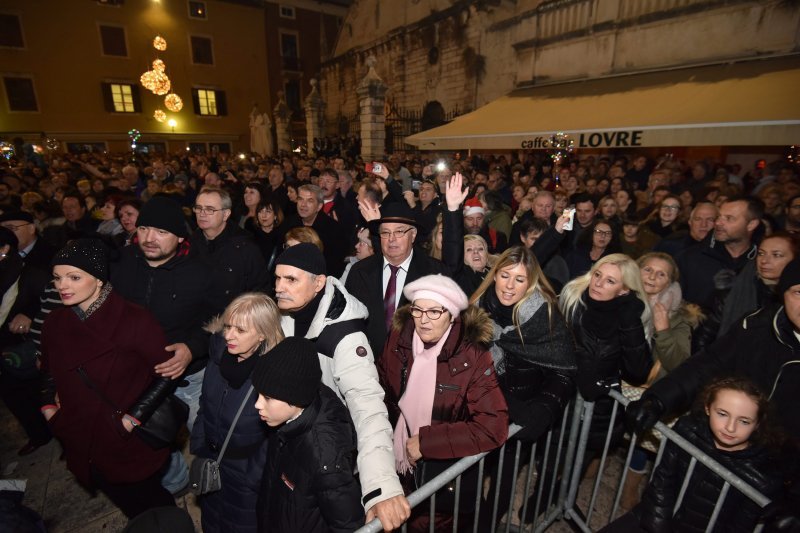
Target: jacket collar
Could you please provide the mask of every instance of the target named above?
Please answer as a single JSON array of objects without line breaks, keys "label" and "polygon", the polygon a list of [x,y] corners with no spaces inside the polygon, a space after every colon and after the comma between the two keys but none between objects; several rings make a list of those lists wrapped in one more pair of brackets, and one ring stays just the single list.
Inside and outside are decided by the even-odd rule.
[{"label": "jacket collar", "polygon": [[286,442],[293,439],[309,430],[316,419],[320,409],[321,400],[319,392],[312,403],[303,410],[299,417],[288,423],[283,424],[277,431],[277,436],[281,441]]}]

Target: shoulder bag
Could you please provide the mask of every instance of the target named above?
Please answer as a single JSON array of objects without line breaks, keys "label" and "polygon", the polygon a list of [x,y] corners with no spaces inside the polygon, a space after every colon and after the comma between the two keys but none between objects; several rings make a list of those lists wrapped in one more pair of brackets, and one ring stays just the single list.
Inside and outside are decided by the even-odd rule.
[{"label": "shoulder bag", "polygon": [[244,408],[248,401],[253,390],[252,383],[233,420],[222,447],[216,459],[201,457],[196,457],[192,462],[189,474],[189,487],[192,493],[198,496],[217,491],[221,489],[221,482],[219,466],[227,447],[233,431],[237,423]]},{"label": "shoulder bag", "polygon": [[[169,394],[145,423],[135,427],[133,433],[149,446],[156,450],[169,446],[175,441],[179,432],[188,419],[189,406],[173,394]],[[83,367],[78,367],[77,372],[86,385],[106,403],[114,409],[116,415],[121,418],[125,413],[120,409],[103,393],[95,387],[94,383],[90,380]]]}]

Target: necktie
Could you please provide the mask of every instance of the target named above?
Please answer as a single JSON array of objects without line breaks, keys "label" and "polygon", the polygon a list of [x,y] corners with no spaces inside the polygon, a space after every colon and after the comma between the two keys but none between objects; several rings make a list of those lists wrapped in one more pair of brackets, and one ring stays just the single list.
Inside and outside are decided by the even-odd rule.
[{"label": "necktie", "polygon": [[384,307],[386,330],[388,333],[391,329],[392,320],[396,309],[395,296],[396,298],[396,287],[397,275],[399,268],[399,266],[388,265],[391,271],[384,298]]}]

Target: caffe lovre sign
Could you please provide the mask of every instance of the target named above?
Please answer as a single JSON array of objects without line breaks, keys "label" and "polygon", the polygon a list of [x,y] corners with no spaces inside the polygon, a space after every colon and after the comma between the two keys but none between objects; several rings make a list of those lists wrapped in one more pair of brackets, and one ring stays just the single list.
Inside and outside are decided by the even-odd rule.
[{"label": "caffe lovre sign", "polygon": [[642,146],[642,130],[634,130],[630,131],[609,131],[587,132],[571,135],[567,139],[554,137],[538,137],[522,140],[521,145],[521,149],[566,149],[569,142],[572,142],[572,148],[595,148],[618,147],[635,147]]}]

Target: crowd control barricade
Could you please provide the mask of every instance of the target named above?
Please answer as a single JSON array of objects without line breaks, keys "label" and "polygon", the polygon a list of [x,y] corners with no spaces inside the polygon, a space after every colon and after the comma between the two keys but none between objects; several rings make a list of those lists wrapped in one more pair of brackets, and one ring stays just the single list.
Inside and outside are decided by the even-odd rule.
[{"label": "crowd control barricade", "polygon": [[[595,480],[585,480],[593,485],[588,500],[588,505],[583,511],[576,502],[582,479],[581,468],[573,468],[564,508],[564,518],[570,520],[581,530],[585,532],[595,531],[616,518],[622,493],[637,440],[637,435],[630,435],[619,481],[616,485],[612,507],[606,518],[592,522],[605,468],[609,455],[616,418],[624,415],[624,409],[630,401],[613,388],[609,394],[614,401],[610,422],[606,433],[605,444],[599,459],[599,469]],[[705,466],[724,481],[713,512],[706,527],[707,533],[713,530],[729,490],[733,487],[762,508],[770,503],[769,499],[660,421],[654,427],[662,434],[651,475],[661,460],[666,445],[669,440],[688,453],[691,459],[673,510],[674,514],[680,507],[694,471],[698,462]],[[586,402],[581,427],[581,433],[574,464],[581,465],[587,450],[586,444],[588,440],[594,405]],[[761,531],[763,526],[759,525],[753,530],[757,533]]]},{"label": "crowd control barricade", "polygon": [[[593,479],[585,479],[583,466],[588,452],[595,454],[600,450],[588,450],[590,432],[594,415],[595,403],[585,401],[579,396],[567,407],[560,423],[536,443],[526,444],[511,438],[522,428],[512,424],[509,429],[510,440],[498,450],[463,458],[407,496],[412,509],[426,504],[430,520],[429,532],[470,531],[474,533],[544,532],[558,520],[570,520],[577,529],[585,532],[596,531],[617,517],[623,489],[637,439],[634,434],[622,446],[627,447],[619,478],[613,485],[613,504],[601,513],[598,509],[598,497],[602,495],[609,500],[609,484],[602,481],[609,460],[619,461],[612,445],[612,438],[629,400],[615,390],[610,390],[610,397],[614,400],[596,475]],[[706,530],[712,531],[731,486],[763,508],[771,501],[660,421],[655,427],[662,435],[653,470],[661,460],[667,441],[672,441],[692,457],[673,512],[679,509],[692,475],[698,462],[722,478],[724,483]],[[478,470],[474,512],[466,525],[455,509],[462,508],[462,477],[471,467]],[[436,512],[453,514],[453,525],[445,530],[434,527],[434,516]],[[376,533],[382,531],[381,523],[376,519],[356,531],[360,533]],[[437,506],[435,498],[445,491],[452,491],[454,504]],[[759,533],[762,527],[758,526],[754,532]],[[405,524],[400,531],[407,532]],[[528,517],[527,524],[521,517]]]}]

